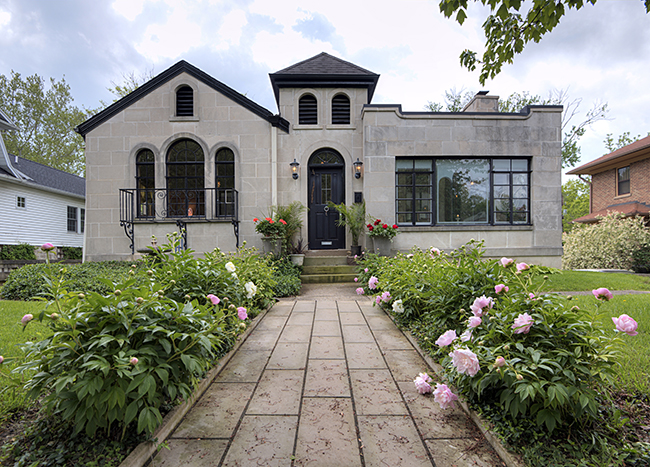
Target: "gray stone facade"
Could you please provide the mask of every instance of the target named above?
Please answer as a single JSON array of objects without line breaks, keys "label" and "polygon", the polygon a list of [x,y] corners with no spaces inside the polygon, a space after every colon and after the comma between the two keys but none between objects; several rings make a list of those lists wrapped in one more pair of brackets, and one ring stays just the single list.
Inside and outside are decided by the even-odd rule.
[{"label": "gray stone facade", "polygon": [[[513,115],[493,112],[497,96],[480,96],[462,113],[402,112],[399,105],[370,105],[377,76],[325,53],[271,76],[280,115],[274,115],[186,63],[164,73],[77,128],[86,140],[87,181],[86,202],[86,260],[131,259],[133,251],[149,246],[153,234],[160,239],[178,228],[175,218],[164,217],[137,219],[125,227],[120,225],[125,213],[120,211],[120,189],[135,188],[136,171],[135,156],[144,147],[155,155],[155,186],[164,191],[166,184],[166,158],[171,145],[183,137],[196,142],[204,154],[204,189],[215,188],[215,153],[223,147],[234,152],[235,188],[238,193],[239,242],[262,248],[261,238],[254,230],[253,218],[264,216],[272,205],[286,205],[297,200],[307,206],[314,195],[310,175],[310,159],[317,150],[329,147],[343,159],[343,199],[348,205],[354,201],[354,192],[363,194],[370,215],[396,224],[396,159],[403,157],[437,157],[458,158],[524,157],[530,159],[530,220],[523,225],[402,225],[392,247],[403,252],[415,245],[450,250],[473,238],[485,241],[488,256],[507,256],[530,262],[559,267],[561,254],[561,106],[533,106]],[[188,246],[200,254],[218,248],[227,251],[235,249],[237,240],[231,219],[205,219],[198,217],[184,219]],[[193,88],[193,116],[176,116],[175,93],[183,84]],[[306,93],[317,99],[317,123],[299,124],[299,101]],[[350,123],[332,124],[332,97],[346,96],[350,104]],[[353,161],[363,161],[362,177],[354,178]],[[298,180],[292,178],[289,164],[295,160],[300,166]],[[310,219],[305,213],[303,238],[307,239]],[[327,64],[336,67],[336,74],[327,72]],[[322,65],[311,74],[309,65]],[[133,241],[125,234],[132,227]],[[207,211],[213,208],[207,200]]]}]

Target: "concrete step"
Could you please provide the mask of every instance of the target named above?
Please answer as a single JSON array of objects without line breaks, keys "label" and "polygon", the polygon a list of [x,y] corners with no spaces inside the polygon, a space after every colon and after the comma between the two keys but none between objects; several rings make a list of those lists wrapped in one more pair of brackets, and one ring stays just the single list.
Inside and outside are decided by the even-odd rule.
[{"label": "concrete step", "polygon": [[323,283],[353,283],[356,276],[356,274],[314,274],[312,275],[305,275],[301,276],[301,281],[306,284]]},{"label": "concrete step", "polygon": [[356,270],[356,266],[342,265],[315,265],[311,266],[303,266],[303,275],[326,274],[355,274]]},{"label": "concrete step", "polygon": [[304,266],[330,266],[347,265],[347,256],[305,256],[304,261]]}]

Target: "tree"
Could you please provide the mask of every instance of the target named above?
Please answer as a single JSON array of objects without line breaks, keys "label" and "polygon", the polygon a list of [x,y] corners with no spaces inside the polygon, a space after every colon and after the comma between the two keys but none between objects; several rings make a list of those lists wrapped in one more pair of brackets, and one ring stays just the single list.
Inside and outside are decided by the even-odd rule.
[{"label": "tree", "polygon": [[[474,0],[490,7],[491,13],[483,24],[486,39],[485,50],[481,59],[477,59],[477,53],[466,49],[461,53],[460,58],[461,65],[473,71],[477,64],[481,64],[480,82],[483,86],[488,78],[494,78],[501,71],[503,63],[512,63],[515,55],[521,53],[529,41],[539,42],[544,35],[554,29],[569,9],[579,10],[587,4],[595,4],[597,0],[532,0],[532,4],[521,0]],[[439,6],[442,13],[448,18],[455,14],[455,20],[462,25],[467,17],[467,11],[468,0],[441,0]],[[531,7],[523,17],[519,12],[523,3]],[[646,8],[646,12],[650,12],[650,0],[642,0]]]},{"label": "tree", "polygon": [[[115,97],[112,102],[115,102],[119,100],[134,91],[143,84],[154,77],[153,68],[142,73],[138,77],[133,70],[129,73],[122,73],[123,83],[119,84],[112,80],[111,81],[112,86],[107,88]],[[108,107],[111,103],[107,103],[103,100],[99,102],[102,104],[102,108]]]},{"label": "tree", "polygon": [[15,123],[18,130],[6,132],[3,136],[8,152],[73,174],[83,175],[85,166],[84,159],[84,142],[82,137],[75,132],[74,128],[89,116],[89,111],[74,106],[70,88],[63,77],[60,81],[50,78],[48,87],[44,79],[36,74],[24,78],[12,70],[10,78],[0,74],[0,106]]},{"label": "tree", "polygon": [[[584,120],[576,125],[569,125],[575,117],[582,102],[581,98],[571,99],[566,90],[555,90],[545,99],[538,95],[532,95],[526,91],[520,93],[514,92],[505,100],[499,100],[499,112],[518,112],[527,105],[563,105],[562,124],[563,139],[562,144],[562,168],[573,167],[580,159],[580,149],[578,145],[579,139],[585,134],[587,127],[598,121],[607,119],[606,115],[608,111],[607,104],[595,103],[585,116]],[[445,92],[445,105],[429,101],[424,108],[430,111],[437,112],[442,111],[446,106],[446,111],[453,112],[460,112],[470,101],[474,97],[475,93],[462,89],[458,91],[454,88]]]},{"label": "tree", "polygon": [[563,227],[563,232],[567,233],[571,231],[574,226],[572,221],[589,213],[590,208],[589,203],[589,183],[583,180],[577,178],[569,180],[562,185],[562,189],[563,207],[562,205],[563,217],[562,221]]},{"label": "tree", "polygon": [[625,132],[619,136],[615,141],[611,133],[607,134],[604,143],[609,153],[613,152],[638,140],[644,137],[638,134],[636,137],[630,137],[630,132]]}]

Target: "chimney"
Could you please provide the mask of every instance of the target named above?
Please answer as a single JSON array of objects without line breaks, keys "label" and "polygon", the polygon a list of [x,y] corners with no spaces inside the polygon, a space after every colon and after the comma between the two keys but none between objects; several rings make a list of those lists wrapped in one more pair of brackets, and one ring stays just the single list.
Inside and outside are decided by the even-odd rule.
[{"label": "chimney", "polygon": [[463,109],[462,112],[498,112],[498,104],[499,96],[492,96],[488,95],[489,91],[479,91],[472,99]]}]

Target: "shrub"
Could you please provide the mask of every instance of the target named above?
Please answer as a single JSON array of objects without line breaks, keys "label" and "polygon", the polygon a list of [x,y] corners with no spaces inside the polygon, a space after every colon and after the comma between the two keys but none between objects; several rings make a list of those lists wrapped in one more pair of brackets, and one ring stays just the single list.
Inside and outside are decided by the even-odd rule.
[{"label": "shrub", "polygon": [[650,272],[650,243],[646,243],[648,244],[641,245],[638,249],[634,251],[632,256],[633,260],[632,268],[634,272],[641,273],[646,273]]},{"label": "shrub", "polygon": [[33,246],[25,243],[21,243],[17,245],[3,245],[0,251],[0,260],[36,260],[36,258]]},{"label": "shrub", "polygon": [[286,257],[282,257],[277,259],[272,259],[271,262],[274,268],[274,278],[277,283],[273,286],[273,290],[276,297],[285,297],[299,295],[301,288],[301,281],[300,277],[303,268],[292,263],[290,259]]},{"label": "shrub", "polygon": [[563,235],[564,244],[563,269],[590,269],[594,268],[613,269],[631,269],[634,264],[633,253],[643,245],[650,243],[650,231],[644,227],[643,217],[623,218],[614,213],[603,217],[598,224],[577,226],[571,233]]},{"label": "shrub", "polygon": [[81,260],[83,257],[83,249],[80,247],[63,247],[61,248],[63,256],[64,259],[73,260]]}]

